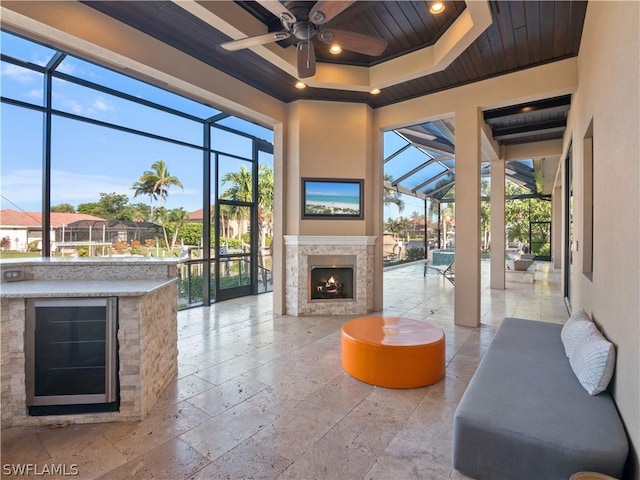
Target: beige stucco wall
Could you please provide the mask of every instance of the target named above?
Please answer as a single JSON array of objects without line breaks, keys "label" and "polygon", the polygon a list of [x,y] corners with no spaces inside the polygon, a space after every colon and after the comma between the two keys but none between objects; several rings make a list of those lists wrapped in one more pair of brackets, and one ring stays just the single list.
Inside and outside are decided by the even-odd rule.
[{"label": "beige stucco wall", "polygon": [[371,215],[371,194],[367,195],[369,189],[375,188],[371,179],[371,164],[373,160],[371,135],[372,127],[372,117],[371,110],[367,105],[351,103],[312,101],[296,101],[288,107],[289,117],[288,121],[287,154],[285,162],[285,173],[287,177],[286,226],[285,234],[294,235],[367,235],[367,222],[363,220],[301,220],[301,178],[344,178],[364,180],[364,192],[366,196],[364,208],[365,218]]},{"label": "beige stucco wall", "polygon": [[[640,2],[589,2],[579,57],[579,87],[573,99],[564,147],[566,152],[573,139],[574,238],[578,243],[574,253],[571,283],[572,289],[571,303],[573,308],[584,308],[602,328],[606,336],[617,346],[617,362],[613,386],[614,396],[635,450],[635,479],[640,475],[637,460],[640,443],[640,216],[640,126],[639,122],[640,102],[639,94],[640,80]],[[583,186],[584,170],[583,139],[591,121],[593,121],[594,169],[594,264],[592,281],[583,274]]]}]

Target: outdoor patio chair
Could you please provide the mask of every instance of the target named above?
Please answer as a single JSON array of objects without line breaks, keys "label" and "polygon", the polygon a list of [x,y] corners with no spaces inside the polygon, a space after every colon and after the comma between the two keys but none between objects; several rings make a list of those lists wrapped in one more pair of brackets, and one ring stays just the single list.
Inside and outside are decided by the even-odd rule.
[{"label": "outdoor patio chair", "polygon": [[451,262],[447,267],[443,269],[435,266],[430,265],[429,266],[425,260],[424,267],[424,271],[423,276],[426,276],[427,272],[427,269],[432,269],[436,271],[441,274],[444,278],[454,285],[455,285],[455,261]]}]

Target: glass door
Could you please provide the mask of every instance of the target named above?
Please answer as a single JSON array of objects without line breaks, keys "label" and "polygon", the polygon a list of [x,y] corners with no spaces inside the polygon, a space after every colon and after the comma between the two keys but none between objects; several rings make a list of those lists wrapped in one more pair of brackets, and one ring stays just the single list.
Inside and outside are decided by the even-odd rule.
[{"label": "glass door", "polygon": [[256,212],[256,178],[257,162],[227,155],[216,155],[217,197],[214,203],[214,238],[211,255],[213,268],[212,275],[216,301],[253,294],[256,277],[254,255],[257,240],[255,236]]},{"label": "glass door", "polygon": [[216,288],[215,297],[217,301],[252,294],[253,264],[253,236],[250,224],[254,209],[252,206],[220,200],[216,207],[216,224],[220,226],[216,240],[216,260],[214,264],[214,271]]}]

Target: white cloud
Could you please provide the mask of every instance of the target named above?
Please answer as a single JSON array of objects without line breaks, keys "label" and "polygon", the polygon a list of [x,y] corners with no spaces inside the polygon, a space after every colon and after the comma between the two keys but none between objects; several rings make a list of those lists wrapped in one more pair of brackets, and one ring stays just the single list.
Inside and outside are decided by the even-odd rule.
[{"label": "white cloud", "polygon": [[71,75],[74,74],[75,68],[75,67],[68,62],[64,61],[57,67],[56,71],[67,74]]},{"label": "white cloud", "polygon": [[97,97],[93,100],[92,105],[92,106],[95,110],[102,111],[112,111],[116,109],[109,103],[112,103],[108,101],[108,100],[102,97]]},{"label": "white cloud", "polygon": [[52,180],[52,197],[51,201],[52,205],[64,202],[74,204],[98,201],[100,197],[99,193],[110,193],[125,194],[131,197],[132,190],[127,186],[122,184],[122,179],[118,177],[102,174],[79,174],[74,172],[57,170],[52,170],[51,176]]},{"label": "white cloud", "polygon": [[55,100],[54,105],[57,105],[61,110],[76,114],[93,118],[104,119],[103,113],[113,111],[117,111],[110,100],[100,96],[96,96],[90,99],[80,99],[68,97],[64,94],[54,92]]},{"label": "white cloud", "polygon": [[85,114],[85,110],[84,106],[74,99],[66,98],[62,98],[60,101],[63,107],[63,109],[79,115]]},{"label": "white cloud", "polygon": [[[100,193],[109,193],[126,194],[130,199],[133,191],[122,183],[122,179],[114,176],[99,174],[79,174],[74,172],[58,170],[52,170],[52,193],[51,204],[68,203],[76,206],[80,203],[97,202],[100,198]],[[23,169],[8,172],[3,171],[1,188],[3,196],[12,203],[25,210],[36,210],[40,208],[42,195],[42,172],[38,169]]]},{"label": "white cloud", "polygon": [[43,91],[40,89],[33,89],[29,91],[28,90],[27,97],[29,98],[38,99],[42,100],[43,96]]},{"label": "white cloud", "polygon": [[24,85],[32,83],[43,77],[35,72],[12,64],[4,63],[0,71],[1,75],[9,78],[19,83]]}]

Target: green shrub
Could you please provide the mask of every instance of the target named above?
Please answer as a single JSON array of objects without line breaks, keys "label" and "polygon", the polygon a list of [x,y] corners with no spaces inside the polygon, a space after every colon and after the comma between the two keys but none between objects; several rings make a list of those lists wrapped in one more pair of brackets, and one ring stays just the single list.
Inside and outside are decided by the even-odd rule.
[{"label": "green shrub", "polygon": [[421,260],[425,258],[424,252],[424,248],[420,247],[412,247],[407,249],[406,254],[406,258],[408,261],[412,261]]}]

